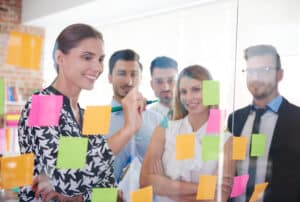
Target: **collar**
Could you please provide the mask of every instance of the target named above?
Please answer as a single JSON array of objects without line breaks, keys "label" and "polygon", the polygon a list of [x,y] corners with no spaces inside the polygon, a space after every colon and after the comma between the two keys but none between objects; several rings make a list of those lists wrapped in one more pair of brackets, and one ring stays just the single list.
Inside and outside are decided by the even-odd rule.
[{"label": "collar", "polygon": [[[269,110],[275,113],[278,113],[279,108],[283,100],[283,97],[279,95],[276,97],[267,104],[267,106],[268,110]],[[257,108],[253,103],[251,106],[252,111],[253,109],[254,111],[256,107]]]}]

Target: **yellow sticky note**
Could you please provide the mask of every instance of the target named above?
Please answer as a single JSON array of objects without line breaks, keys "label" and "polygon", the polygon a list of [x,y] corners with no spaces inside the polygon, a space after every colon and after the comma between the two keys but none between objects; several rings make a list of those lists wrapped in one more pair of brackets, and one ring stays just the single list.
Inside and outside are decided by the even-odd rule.
[{"label": "yellow sticky note", "polygon": [[178,160],[190,159],[194,157],[194,151],[195,139],[195,135],[193,134],[179,134],[181,135],[176,135],[176,148],[175,159]]},{"label": "yellow sticky note", "polygon": [[13,30],[10,34],[8,44],[6,63],[9,64],[24,68],[32,69],[37,70],[39,69],[41,56],[42,46],[42,37],[35,35],[31,35],[31,34],[14,31]]},{"label": "yellow sticky note", "polygon": [[134,202],[152,202],[153,200],[153,190],[152,186],[147,186],[147,187],[139,189],[136,191],[131,192],[131,200],[129,201]]},{"label": "yellow sticky note", "polygon": [[104,135],[109,133],[110,125],[111,110],[111,106],[87,106],[86,110],[85,111],[83,123],[83,132],[81,132],[85,135],[92,135],[99,134]]},{"label": "yellow sticky note", "polygon": [[264,182],[266,183],[256,184],[254,190],[254,191],[249,201],[250,202],[254,202],[258,200],[262,195],[262,194],[266,188],[268,184],[268,182]]},{"label": "yellow sticky note", "polygon": [[197,195],[197,200],[213,200],[215,197],[215,193],[217,180],[217,176],[215,176],[203,175],[199,177],[199,181]]},{"label": "yellow sticky note", "polygon": [[247,143],[248,142],[247,137],[233,137],[233,142],[232,159],[235,160],[245,160],[246,155]]},{"label": "yellow sticky note", "polygon": [[30,185],[32,184],[33,176],[34,156],[31,152],[30,154],[24,154],[19,156],[7,157],[3,157],[1,160],[1,187],[4,189],[9,189],[15,187],[21,186]]}]

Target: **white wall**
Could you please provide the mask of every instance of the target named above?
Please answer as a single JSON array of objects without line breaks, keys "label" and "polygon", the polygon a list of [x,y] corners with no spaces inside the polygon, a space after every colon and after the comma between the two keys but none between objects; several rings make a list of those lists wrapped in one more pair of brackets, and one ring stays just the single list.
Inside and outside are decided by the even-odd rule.
[{"label": "white wall", "polygon": [[[251,97],[245,85],[245,78],[241,71],[245,66],[241,51],[248,46],[260,43],[269,43],[274,45],[278,50],[282,58],[282,62],[285,73],[284,79],[280,85],[280,90],[284,96],[300,106],[300,94],[296,92],[300,82],[298,78],[300,64],[300,0],[239,0],[239,15],[237,19],[237,0],[220,0],[202,5],[197,0],[190,0],[188,5],[171,9],[176,5],[171,4],[163,9],[153,8],[143,13],[137,6],[133,8],[127,7],[126,15],[121,15],[109,21],[95,23],[95,19],[91,19],[92,24],[98,28],[104,35],[106,50],[106,64],[111,53],[119,49],[132,48],[140,54],[144,69],[141,90],[148,99],[153,98],[153,93],[149,85],[150,77],[149,69],[150,61],[155,57],[161,55],[168,55],[178,60],[180,69],[195,63],[206,66],[212,73],[213,77],[221,82],[221,108],[225,108],[229,113],[234,108],[238,108],[251,102]],[[46,37],[44,53],[45,85],[49,85],[55,76],[52,66],[51,51],[56,37],[70,17],[71,10],[61,23],[56,22],[46,26]],[[111,87],[107,80],[108,68],[107,64],[105,71],[97,82],[94,90],[89,92],[83,92],[80,100],[83,106],[94,104],[109,104],[112,94]],[[235,61],[235,46],[237,46],[237,60]],[[41,24],[44,20],[35,20],[37,24]],[[235,62],[237,67],[235,76]],[[115,12],[113,6],[111,12]],[[101,19],[101,11],[98,18]],[[238,27],[236,25],[238,18]]]}]

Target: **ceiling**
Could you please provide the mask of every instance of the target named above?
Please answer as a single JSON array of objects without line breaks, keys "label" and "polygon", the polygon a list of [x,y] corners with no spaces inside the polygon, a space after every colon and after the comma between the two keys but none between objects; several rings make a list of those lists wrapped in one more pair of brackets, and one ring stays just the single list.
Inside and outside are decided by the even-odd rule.
[{"label": "ceiling", "polygon": [[81,22],[82,23],[88,23],[95,26],[103,25],[119,21],[126,20],[138,17],[147,16],[165,12],[169,12],[174,10],[198,5],[216,1],[218,0],[53,0],[49,1],[45,0],[23,0],[22,11],[22,23],[30,25],[47,27],[60,26],[64,26],[73,23]]}]

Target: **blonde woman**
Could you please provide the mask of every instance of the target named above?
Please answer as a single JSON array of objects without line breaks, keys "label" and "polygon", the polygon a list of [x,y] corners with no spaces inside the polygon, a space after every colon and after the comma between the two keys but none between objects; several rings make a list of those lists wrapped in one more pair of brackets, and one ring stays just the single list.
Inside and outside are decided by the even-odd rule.
[{"label": "blonde woman", "polygon": [[[209,115],[210,106],[204,106],[202,102],[202,80],[211,80],[212,78],[208,70],[201,66],[197,65],[193,65],[183,69],[178,78],[175,99],[175,112],[173,121],[168,121],[155,129],[147,152],[143,162],[139,185],[144,186],[152,185],[155,195],[155,200],[159,202],[186,201],[197,201],[196,197],[198,185],[198,180],[200,175],[218,175],[218,160],[204,161],[201,158],[201,148],[202,140],[204,136]],[[230,134],[226,133],[224,138],[226,142],[224,145],[224,159],[222,185],[222,201],[227,201],[231,190],[231,186],[234,174],[234,162],[231,162],[231,141]],[[195,155],[193,159],[183,160],[175,160],[175,153],[176,135],[191,133],[195,134]]]}]

